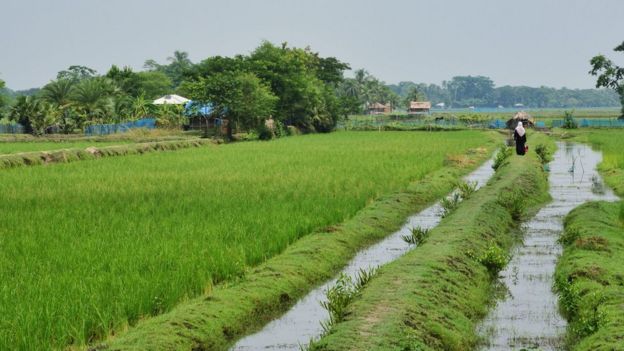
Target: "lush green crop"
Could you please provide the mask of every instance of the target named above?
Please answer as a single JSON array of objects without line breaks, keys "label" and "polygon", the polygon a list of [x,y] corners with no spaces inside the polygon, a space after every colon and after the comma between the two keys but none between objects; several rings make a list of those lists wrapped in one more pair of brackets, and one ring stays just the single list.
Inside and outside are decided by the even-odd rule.
[{"label": "lush green crop", "polygon": [[79,344],[102,337],[111,331],[136,322],[141,316],[161,313],[186,297],[200,294],[214,284],[240,275],[248,268],[282,251],[288,244],[317,229],[349,218],[379,195],[404,188],[408,183],[442,167],[447,155],[463,153],[485,142],[482,132],[466,131],[449,133],[403,132],[389,133],[366,132],[303,136],[268,142],[253,142],[85,161],[37,167],[8,169],[0,172],[0,316],[0,349],[46,349],[73,343]]}]

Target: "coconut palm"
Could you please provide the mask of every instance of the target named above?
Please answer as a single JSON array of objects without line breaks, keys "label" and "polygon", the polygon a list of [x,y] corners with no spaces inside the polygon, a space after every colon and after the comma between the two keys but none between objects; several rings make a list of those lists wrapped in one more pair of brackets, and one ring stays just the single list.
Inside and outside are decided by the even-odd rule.
[{"label": "coconut palm", "polygon": [[119,94],[119,90],[110,80],[103,78],[93,78],[81,82],[75,87],[75,91],[73,95],[73,99],[78,109],[88,122],[95,122],[104,123],[113,115],[114,105],[113,96]]},{"label": "coconut palm", "polygon": [[75,84],[73,81],[66,79],[62,79],[60,80],[52,81],[42,88],[41,93],[41,98],[45,101],[55,105],[62,109],[71,105],[71,99],[74,89]]}]

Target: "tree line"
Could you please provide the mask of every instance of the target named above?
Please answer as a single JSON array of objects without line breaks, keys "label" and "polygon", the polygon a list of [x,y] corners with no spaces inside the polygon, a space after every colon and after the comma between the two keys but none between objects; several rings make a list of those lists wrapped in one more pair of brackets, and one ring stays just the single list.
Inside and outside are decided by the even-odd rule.
[{"label": "tree line", "polygon": [[56,79],[41,88],[16,96],[6,89],[3,82],[0,90],[5,92],[0,104],[0,111],[10,120],[18,122],[35,135],[52,130],[69,133],[81,130],[87,125],[130,121],[149,116],[156,117],[159,126],[180,127],[186,118],[182,107],[169,105],[153,106],[152,100],[165,94],[178,93],[200,104],[208,104],[212,106],[214,116],[229,120],[228,136],[233,125],[242,130],[264,129],[265,120],[271,118],[278,127],[293,126],[305,132],[327,132],[332,130],[340,117],[350,113],[347,99],[341,92],[344,71],[350,69],[349,65],[333,57],[323,57],[309,48],[297,48],[264,42],[248,55],[237,55],[233,57],[214,56],[193,64],[187,53],[178,51],[163,64],[150,59],[145,62],[145,71],[135,72],[129,67],[113,66],[103,75],[88,67],[76,65],[58,73]]},{"label": "tree line", "polygon": [[547,87],[508,86],[496,87],[490,78],[482,76],[457,76],[448,81],[443,81],[441,85],[409,82],[402,82],[388,87],[400,97],[420,95],[424,99],[430,100],[433,104],[444,103],[446,107],[466,108],[471,106],[478,107],[513,107],[517,104],[527,107],[536,108],[565,108],[588,107],[612,107],[621,105],[617,94],[608,89],[571,89],[563,88],[559,89]]}]

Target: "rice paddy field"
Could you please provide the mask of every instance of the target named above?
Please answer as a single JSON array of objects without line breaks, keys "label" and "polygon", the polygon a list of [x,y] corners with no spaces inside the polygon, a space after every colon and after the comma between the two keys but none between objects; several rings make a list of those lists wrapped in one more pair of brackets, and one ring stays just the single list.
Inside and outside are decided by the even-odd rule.
[{"label": "rice paddy field", "polygon": [[442,167],[447,159],[483,145],[490,137],[478,130],[442,133],[412,132],[379,133],[375,132],[337,133],[286,138],[270,142],[249,142],[141,155],[108,158],[71,163],[8,169],[0,172],[0,338],[0,349],[45,350],[85,344],[133,324],[142,317],[162,313],[183,300],[210,290],[213,285],[236,279],[248,269],[279,253],[291,243],[311,232],[349,218],[379,196],[405,188],[408,184]]}]

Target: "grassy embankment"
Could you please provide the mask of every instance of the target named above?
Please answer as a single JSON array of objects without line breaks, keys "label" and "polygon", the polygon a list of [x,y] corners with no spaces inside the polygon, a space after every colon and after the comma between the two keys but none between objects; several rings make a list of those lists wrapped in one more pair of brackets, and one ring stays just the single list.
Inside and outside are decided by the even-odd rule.
[{"label": "grassy embankment", "polygon": [[[329,277],[357,251],[401,225],[406,215],[427,205],[451,189],[454,181],[486,157],[488,152],[474,152],[478,147],[493,145],[494,134],[479,132],[449,133],[339,133],[288,138],[270,142],[253,142],[108,159],[4,170],[0,176],[0,282],[0,349],[43,350],[90,343],[138,324],[125,335],[111,338],[111,346],[171,349],[225,346],[238,336],[255,329],[285,309],[315,284]],[[265,261],[288,248],[283,254]]]},{"label": "grassy embankment", "polygon": [[131,143],[119,145],[119,143],[112,143],[108,146],[98,147],[91,146],[86,148],[73,148],[65,149],[61,148],[53,151],[45,151],[23,152],[11,154],[0,155],[0,169],[56,163],[66,163],[83,160],[87,160],[104,157],[133,155],[142,154],[158,151],[169,151],[187,148],[198,147],[218,143],[210,139],[189,139],[187,140],[161,141],[142,143]]},{"label": "grassy embankment", "polygon": [[[377,274],[348,308],[344,321],[333,326],[328,334],[313,345],[312,350],[469,350],[477,344],[476,325],[486,312],[491,300],[495,270],[487,270],[486,264],[495,267],[497,262],[505,262],[505,254],[514,242],[513,227],[518,216],[548,199],[546,176],[533,153],[526,157],[512,156],[510,163],[499,169],[489,184],[461,203],[457,209],[442,220],[439,226],[433,229],[424,243],[394,262],[380,268]],[[541,134],[530,139],[530,144],[549,143]],[[496,247],[504,249],[499,252]]]},{"label": "grassy embankment", "polygon": [[[624,201],[617,203],[595,202],[582,205],[571,212],[565,220],[565,233],[561,240],[564,247],[564,252],[558,263],[556,271],[556,285],[560,293],[560,306],[569,322],[568,335],[568,344],[570,349],[575,351],[590,350],[624,350],[624,265]],[[624,131],[614,130],[588,130],[569,133],[575,140],[589,143],[603,152],[603,161],[598,167],[608,185],[612,187],[618,195],[624,196]]]}]

